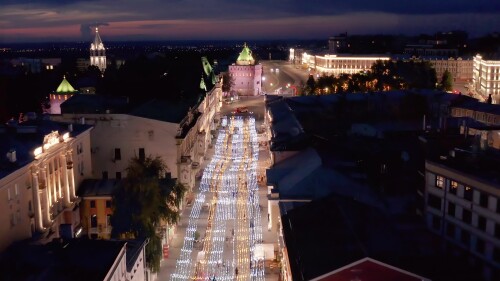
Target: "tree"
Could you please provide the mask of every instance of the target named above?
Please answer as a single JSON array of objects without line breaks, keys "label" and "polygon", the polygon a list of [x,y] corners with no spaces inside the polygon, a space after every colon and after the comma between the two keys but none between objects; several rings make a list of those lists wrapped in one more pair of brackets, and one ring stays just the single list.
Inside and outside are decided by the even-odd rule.
[{"label": "tree", "polygon": [[162,221],[172,224],[176,223],[179,218],[179,207],[186,189],[181,183],[170,184],[171,180],[164,178],[167,168],[161,157],[140,159],[135,157],[131,159],[127,168],[127,176],[124,180],[122,185],[113,191],[113,214],[111,218],[112,230],[111,237],[118,238],[132,239],[139,238],[148,238],[149,242],[146,247],[146,261],[150,269],[154,272],[158,272],[162,255],[161,242],[161,237],[157,234],[157,229]]},{"label": "tree", "polygon": [[453,79],[451,73],[447,70],[446,69],[442,76],[441,81],[441,89],[445,91],[452,91],[453,87]]},{"label": "tree", "polygon": [[316,87],[316,83],[314,78],[313,75],[309,75],[308,79],[304,88],[304,93],[305,95],[309,95],[314,94],[314,91]]},{"label": "tree", "polygon": [[222,91],[225,92],[229,92],[234,85],[234,78],[228,74],[230,73],[228,72],[224,72],[222,80],[223,78]]}]

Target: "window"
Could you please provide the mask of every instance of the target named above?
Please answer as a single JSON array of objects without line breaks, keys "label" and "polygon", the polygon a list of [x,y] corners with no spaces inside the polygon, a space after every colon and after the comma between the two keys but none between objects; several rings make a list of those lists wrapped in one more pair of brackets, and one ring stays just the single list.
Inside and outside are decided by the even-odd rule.
[{"label": "window", "polygon": [[480,198],[479,202],[480,206],[484,208],[488,208],[488,194],[483,192],[480,192]]},{"label": "window", "polygon": [[112,204],[111,200],[106,200],[106,208],[111,208]]},{"label": "window", "polygon": [[98,215],[94,214],[91,216],[91,220],[90,223],[92,228],[96,228],[97,226],[97,216]]},{"label": "window", "polygon": [[144,161],[145,159],[145,149],[143,148],[139,148],[139,160]]},{"label": "window", "polygon": [[7,200],[10,201],[12,200],[11,195],[11,193],[10,188],[7,188]]},{"label": "window", "polygon": [[464,209],[463,212],[462,217],[462,221],[468,224],[471,224],[472,218],[472,214],[470,210],[468,210]]},{"label": "window", "polygon": [[497,239],[500,239],[500,224],[498,223],[496,223],[495,226],[495,234],[494,234]]},{"label": "window", "polygon": [[493,251],[493,255],[492,256],[493,260],[497,263],[500,263],[500,248],[496,247],[495,247]]},{"label": "window", "polygon": [[432,228],[438,231],[440,230],[441,226],[441,220],[442,222],[441,218],[440,218],[436,216],[432,216]]},{"label": "window", "polygon": [[464,199],[469,200],[467,201],[472,201],[472,199],[473,191],[471,187],[467,186],[465,186],[464,189]]},{"label": "window", "polygon": [[455,234],[455,225],[451,223],[448,222],[447,224],[446,231],[446,235],[449,237],[454,238]]},{"label": "window", "polygon": [[117,180],[121,180],[122,179],[122,175],[121,172],[116,172],[116,178]]},{"label": "window", "polygon": [[95,200],[91,200],[90,203],[90,208],[96,208],[96,204]]},{"label": "window", "polygon": [[487,221],[485,217],[481,216],[479,216],[478,219],[478,229],[483,230],[481,231],[486,231],[486,227]]},{"label": "window", "polygon": [[481,254],[484,254],[485,244],[484,240],[483,240],[479,238],[477,238],[475,247],[475,251]]},{"label": "window", "polygon": [[450,183],[449,192],[452,194],[456,195],[457,193],[458,186],[458,182],[451,180]]},{"label": "window", "polygon": [[471,237],[470,233],[464,230],[462,230],[461,235],[461,241],[465,246],[469,246]]},{"label": "window", "polygon": [[448,215],[453,216],[454,218],[455,214],[455,208],[456,210],[455,206],[456,207],[454,203],[448,202]]},{"label": "window", "polygon": [[445,178],[441,176],[437,175],[436,174],[436,179],[435,186],[442,189],[443,187],[444,189],[445,182]]},{"label": "window", "polygon": [[121,160],[121,152],[120,148],[115,148],[114,156],[114,160]]},{"label": "window", "polygon": [[107,171],[103,171],[102,174],[102,178],[105,180],[109,179],[108,178],[108,172]]},{"label": "window", "polygon": [[106,217],[106,225],[107,227],[111,227],[111,216],[109,213]]},{"label": "window", "polygon": [[428,205],[433,208],[436,209],[441,210],[441,198],[438,197],[434,195],[428,194]]}]

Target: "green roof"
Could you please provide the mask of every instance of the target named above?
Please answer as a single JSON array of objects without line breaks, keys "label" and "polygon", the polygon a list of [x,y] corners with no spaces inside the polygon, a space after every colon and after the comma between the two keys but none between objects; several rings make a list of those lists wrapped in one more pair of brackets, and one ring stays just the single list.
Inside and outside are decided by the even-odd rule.
[{"label": "green roof", "polygon": [[251,51],[245,43],[243,49],[239,55],[237,62],[241,62],[242,61],[247,62],[251,62],[252,64],[254,60],[252,56]]},{"label": "green roof", "polygon": [[65,93],[76,92],[76,91],[66,79],[64,76],[63,80],[58,87],[56,91],[56,93]]}]

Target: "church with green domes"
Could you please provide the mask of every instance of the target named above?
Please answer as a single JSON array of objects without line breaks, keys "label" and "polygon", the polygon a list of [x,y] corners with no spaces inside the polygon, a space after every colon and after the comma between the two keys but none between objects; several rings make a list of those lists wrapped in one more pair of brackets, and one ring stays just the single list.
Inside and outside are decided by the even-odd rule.
[{"label": "church with green domes", "polygon": [[262,74],[262,65],[254,62],[255,60],[249,47],[245,43],[242,50],[239,55],[235,63],[229,66],[229,74],[233,80],[233,84],[231,87],[231,92],[235,93],[241,96],[256,96],[261,94]]}]

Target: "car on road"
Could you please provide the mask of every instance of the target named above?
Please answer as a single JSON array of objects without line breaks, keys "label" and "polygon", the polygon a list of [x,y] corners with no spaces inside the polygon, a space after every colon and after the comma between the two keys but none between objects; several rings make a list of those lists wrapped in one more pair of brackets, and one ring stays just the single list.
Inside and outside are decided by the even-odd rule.
[{"label": "car on road", "polygon": [[239,113],[248,113],[248,108],[246,107],[238,107],[237,109],[236,107],[236,112]]}]

